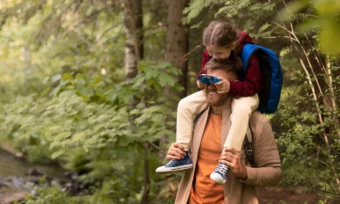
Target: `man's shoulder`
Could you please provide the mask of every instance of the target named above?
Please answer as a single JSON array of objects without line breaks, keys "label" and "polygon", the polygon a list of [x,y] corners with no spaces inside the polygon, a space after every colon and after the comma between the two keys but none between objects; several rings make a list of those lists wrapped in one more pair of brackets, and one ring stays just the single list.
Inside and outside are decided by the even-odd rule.
[{"label": "man's shoulder", "polygon": [[266,115],[263,114],[257,111],[256,110],[253,114],[252,112],[251,119],[250,117],[251,122],[257,122],[255,123],[264,122],[269,122],[269,120]]},{"label": "man's shoulder", "polygon": [[260,135],[262,132],[264,125],[267,124],[271,125],[270,121],[267,117],[267,116],[257,111],[255,111],[251,116],[250,121],[250,125],[252,129],[253,129],[256,134],[256,135]]}]

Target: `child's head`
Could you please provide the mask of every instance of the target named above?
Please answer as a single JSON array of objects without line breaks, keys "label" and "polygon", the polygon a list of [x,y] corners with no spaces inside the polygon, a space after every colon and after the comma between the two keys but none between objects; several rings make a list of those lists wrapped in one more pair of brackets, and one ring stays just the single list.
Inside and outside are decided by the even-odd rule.
[{"label": "child's head", "polygon": [[231,55],[235,55],[235,52],[232,52],[237,46],[238,33],[237,33],[236,29],[227,22],[223,21],[212,21],[205,29],[203,33],[203,43],[206,47],[210,56],[211,56],[218,61],[222,61],[228,59]]}]

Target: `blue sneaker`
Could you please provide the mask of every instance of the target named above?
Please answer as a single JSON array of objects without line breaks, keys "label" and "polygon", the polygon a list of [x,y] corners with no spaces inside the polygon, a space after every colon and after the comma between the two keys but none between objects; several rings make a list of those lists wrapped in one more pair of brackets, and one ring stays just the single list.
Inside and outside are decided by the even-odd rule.
[{"label": "blue sneaker", "polygon": [[190,157],[188,152],[186,152],[186,154],[184,158],[179,160],[171,160],[166,164],[157,168],[156,171],[156,173],[168,173],[181,171],[192,168],[192,161]]},{"label": "blue sneaker", "polygon": [[210,178],[218,184],[224,184],[226,181],[229,169],[229,167],[227,165],[219,163],[216,169],[210,174]]}]

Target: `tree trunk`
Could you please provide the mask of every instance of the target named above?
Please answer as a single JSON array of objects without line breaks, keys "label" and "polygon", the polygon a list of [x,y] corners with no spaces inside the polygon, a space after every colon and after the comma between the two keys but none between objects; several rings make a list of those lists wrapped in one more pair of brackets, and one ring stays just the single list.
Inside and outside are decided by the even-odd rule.
[{"label": "tree trunk", "polygon": [[[124,21],[126,29],[126,36],[125,61],[126,82],[130,82],[137,74],[138,61],[143,59],[144,55],[143,32],[143,19],[142,4],[142,0],[125,0],[125,4],[124,13],[125,17]],[[144,188],[142,197],[140,203],[143,204],[147,204],[150,191],[150,180],[149,171],[148,152],[149,150],[147,142],[143,144],[145,154],[144,157]],[[138,102],[135,100],[131,102],[131,108]]]},{"label": "tree trunk", "polygon": [[144,186],[143,193],[140,204],[147,204],[148,202],[148,196],[150,192],[150,181],[149,168],[148,155],[149,149],[149,145],[146,143],[143,144],[144,148],[144,153],[145,151],[144,160]]},{"label": "tree trunk", "polygon": [[[188,27],[182,24],[183,13],[183,9],[189,4],[189,0],[168,0],[168,25],[166,41],[166,52],[165,57],[167,61],[171,62],[172,65],[181,69],[182,73],[180,80],[180,85],[185,89],[177,95],[181,98],[185,97],[187,93],[187,71],[188,73],[187,61],[184,56],[188,51],[189,47],[188,32]],[[169,94],[169,89],[166,87],[165,92],[169,96],[174,94],[172,93]]]},{"label": "tree trunk", "polygon": [[[136,44],[137,56],[139,60],[143,59],[144,57],[144,45],[143,24],[143,15],[142,4],[142,0],[138,0],[134,1],[135,24],[136,30]],[[143,144],[144,150],[144,175],[143,173],[144,179],[144,187],[142,197],[140,203],[141,204],[147,204],[148,202],[149,195],[150,191],[150,180],[149,169],[148,154],[149,150],[149,146],[146,142]]]},{"label": "tree trunk", "polygon": [[135,22],[137,34],[136,34],[138,54],[138,57],[140,60],[144,58],[144,42],[143,25],[143,15],[142,4],[142,0],[138,0],[134,2],[136,18],[136,22]]},{"label": "tree trunk", "polygon": [[137,56],[138,51],[137,47],[138,47],[136,24],[136,20],[134,12],[133,4],[131,0],[125,0],[124,3],[124,20],[126,36],[125,57],[125,64],[126,82],[130,82],[130,80],[134,78],[137,74],[138,58],[138,54]]},{"label": "tree trunk", "polygon": [[[186,96],[187,92],[187,74],[188,70],[186,57],[189,47],[189,42],[188,27],[182,24],[183,12],[184,8],[189,4],[189,0],[168,0],[168,23],[166,40],[166,44],[165,59],[171,63],[175,67],[181,69],[182,73],[180,77],[180,85],[184,88],[182,92],[178,93],[175,93],[171,91],[170,87],[166,86],[164,89],[164,95],[168,97],[168,100],[174,103],[178,102],[178,98],[182,98]],[[166,155],[163,154],[167,151],[164,149],[168,143],[168,139],[166,135],[160,138],[160,148],[165,151],[160,152],[159,157],[162,158]],[[169,115],[167,120],[174,121]]]}]

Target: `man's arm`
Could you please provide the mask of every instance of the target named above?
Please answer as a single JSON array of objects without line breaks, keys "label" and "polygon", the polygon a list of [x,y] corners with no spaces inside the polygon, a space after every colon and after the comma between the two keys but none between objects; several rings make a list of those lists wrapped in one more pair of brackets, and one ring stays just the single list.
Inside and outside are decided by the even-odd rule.
[{"label": "man's arm", "polygon": [[238,178],[240,181],[250,185],[255,185],[270,186],[277,185],[282,179],[282,172],[280,160],[278,151],[273,134],[271,126],[268,120],[263,115],[263,122],[259,122],[258,124],[262,124],[258,136],[254,138],[253,146],[256,168],[244,166],[241,161],[240,152],[233,149],[225,149],[220,158],[220,163],[226,164],[231,170],[236,178]]},{"label": "man's arm", "polygon": [[247,173],[247,178],[244,182],[248,184],[253,185],[271,186],[276,185],[281,181],[283,176],[279,154],[273,133],[271,125],[268,119],[266,118],[260,123],[256,123],[262,126],[262,131],[259,131],[259,135],[255,136],[253,143],[254,156],[256,168],[246,167]]}]

